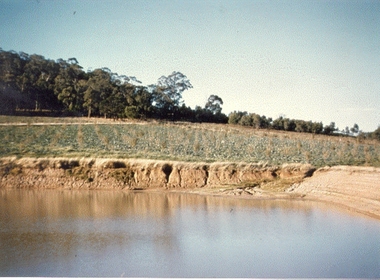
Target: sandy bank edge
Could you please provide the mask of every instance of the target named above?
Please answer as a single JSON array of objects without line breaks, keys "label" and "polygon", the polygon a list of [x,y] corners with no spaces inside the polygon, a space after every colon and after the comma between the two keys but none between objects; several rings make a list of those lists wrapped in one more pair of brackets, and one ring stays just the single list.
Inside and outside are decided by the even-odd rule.
[{"label": "sandy bank edge", "polygon": [[302,195],[305,199],[326,202],[339,206],[348,210],[364,214],[380,220],[380,168],[370,167],[346,166],[335,166],[333,167],[324,167],[315,171],[312,177],[304,179],[301,183],[292,185],[286,192]]}]

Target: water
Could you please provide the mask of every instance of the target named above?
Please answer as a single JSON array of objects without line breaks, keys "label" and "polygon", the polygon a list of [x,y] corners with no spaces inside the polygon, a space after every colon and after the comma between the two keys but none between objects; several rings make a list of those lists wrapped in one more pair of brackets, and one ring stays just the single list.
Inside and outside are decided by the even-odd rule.
[{"label": "water", "polygon": [[0,190],[0,276],[119,277],[324,277],[355,277],[380,277],[380,221],[340,211],[319,203],[296,201],[246,200],[231,198],[201,196],[188,194],[131,193],[120,191],[67,191],[47,190],[43,191],[11,190]]}]

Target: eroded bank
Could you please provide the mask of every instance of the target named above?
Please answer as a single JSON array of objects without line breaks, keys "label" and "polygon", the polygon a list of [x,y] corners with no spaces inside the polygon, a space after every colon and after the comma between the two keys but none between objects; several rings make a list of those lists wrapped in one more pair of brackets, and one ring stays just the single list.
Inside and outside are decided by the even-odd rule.
[{"label": "eroded bank", "polygon": [[234,186],[256,187],[266,183],[279,181],[298,182],[304,178],[312,175],[315,169],[313,166],[300,164],[287,164],[280,166],[267,166],[263,164],[233,163],[198,163],[126,159],[93,159],[85,158],[79,159],[57,158],[0,158],[0,173],[1,177],[0,188],[37,188],[90,189],[155,189],[159,188],[168,189],[190,189],[211,187]]}]

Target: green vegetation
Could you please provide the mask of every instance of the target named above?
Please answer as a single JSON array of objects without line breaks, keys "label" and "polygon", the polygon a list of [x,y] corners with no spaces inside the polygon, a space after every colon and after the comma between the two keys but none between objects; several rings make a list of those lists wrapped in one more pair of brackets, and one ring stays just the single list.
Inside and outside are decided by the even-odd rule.
[{"label": "green vegetation", "polygon": [[184,104],[182,98],[182,92],[193,87],[185,75],[176,71],[167,76],[161,76],[155,84],[144,86],[133,76],[120,75],[112,72],[109,68],[105,67],[85,72],[79,64],[76,58],[52,60],[36,54],[30,55],[23,52],[3,51],[0,47],[0,114],[32,114],[84,116],[83,115],[116,119],[129,118],[144,119],[148,118],[178,120],[210,122],[227,122],[227,116],[221,113],[222,98],[212,95],[207,102],[204,108],[198,107],[194,110]]},{"label": "green vegetation", "polygon": [[[260,129],[228,124],[199,124],[167,122],[144,122],[136,123],[116,122],[104,119],[71,118],[67,119],[20,117],[12,117],[0,116],[0,127],[0,156],[63,157],[102,157],[159,159],[206,162],[262,162],[271,165],[277,165],[285,163],[309,163],[316,166],[335,165],[361,165],[380,166],[380,145],[379,141],[343,136],[342,137]],[[24,125],[14,125],[17,123],[24,123]],[[120,177],[124,174],[114,174]],[[35,126],[36,121],[41,124]]]}]

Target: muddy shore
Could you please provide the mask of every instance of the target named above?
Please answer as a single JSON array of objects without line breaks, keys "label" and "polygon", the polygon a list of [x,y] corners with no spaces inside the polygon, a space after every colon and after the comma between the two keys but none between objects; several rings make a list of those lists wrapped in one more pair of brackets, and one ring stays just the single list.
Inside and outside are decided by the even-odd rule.
[{"label": "muddy shore", "polygon": [[9,157],[0,159],[0,188],[57,189],[105,189],[171,191],[189,192],[210,195],[231,195],[249,199],[301,199],[322,201],[329,203],[376,218],[380,220],[380,168],[368,167],[343,166],[325,167],[316,170],[313,166],[306,164],[286,164],[279,166],[267,166],[263,164],[233,163],[199,163],[147,160],[96,159],[84,158],[79,159],[69,158],[23,158]]}]

